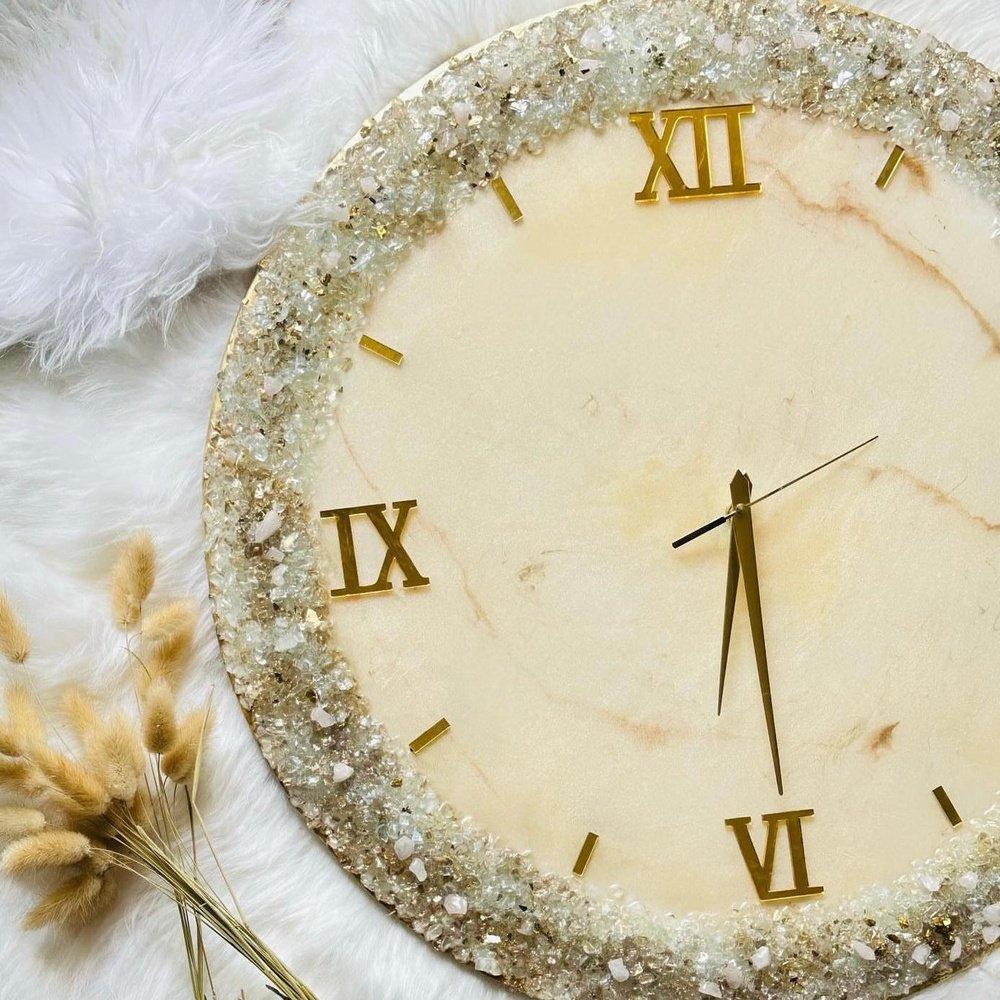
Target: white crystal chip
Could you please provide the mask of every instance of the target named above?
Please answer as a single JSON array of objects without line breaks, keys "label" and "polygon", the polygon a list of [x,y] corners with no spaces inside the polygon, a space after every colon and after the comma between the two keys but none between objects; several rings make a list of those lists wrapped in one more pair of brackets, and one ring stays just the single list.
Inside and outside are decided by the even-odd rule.
[{"label": "white crystal chip", "polygon": [[958,885],[962,888],[970,891],[975,889],[979,883],[979,875],[974,872],[970,872],[961,876],[958,880]]},{"label": "white crystal chip", "polygon": [[986,922],[993,925],[1000,925],[1000,904],[991,904],[983,908],[982,915]]},{"label": "white crystal chip", "polygon": [[920,882],[929,893],[936,893],[940,891],[942,884],[942,878],[928,874],[920,875]]},{"label": "white crystal chip", "polygon": [[418,882],[422,882],[426,880],[427,876],[427,871],[424,862],[419,858],[415,858],[410,864],[408,869],[414,876]]},{"label": "white crystal chip", "polygon": [[987,945],[991,945],[1000,940],[1000,926],[991,925],[983,928],[982,933],[983,940]]},{"label": "white crystal chip", "polygon": [[345,762],[342,761],[334,763],[332,771],[332,779],[337,785],[346,781],[354,774],[354,768]]},{"label": "white crystal chip", "polygon": [[284,382],[278,377],[271,375],[264,375],[262,379],[262,392],[268,397],[272,397],[278,394],[284,387]]},{"label": "white crystal chip", "polygon": [[721,999],[723,995],[721,987],[717,984],[713,982],[703,982],[699,987],[699,993],[705,996]]},{"label": "white crystal chip", "polygon": [[722,971],[723,978],[728,986],[733,989],[737,989],[744,985],[745,977],[743,972],[734,961],[730,961]]},{"label": "white crystal chip", "polygon": [[867,943],[856,940],[851,942],[851,947],[854,953],[860,958],[865,961],[872,962],[876,961],[876,953]]},{"label": "white crystal chip", "polygon": [[758,972],[770,966],[772,960],[771,949],[767,946],[761,946],[750,958],[751,964]]},{"label": "white crystal chip", "polygon": [[911,957],[915,963],[922,966],[926,964],[932,953],[931,946],[925,943],[920,943],[913,951]]},{"label": "white crystal chip", "polygon": [[399,860],[404,861],[412,856],[414,849],[414,842],[412,838],[404,835],[399,837],[394,844],[394,852]]},{"label": "white crystal chip", "polygon": [[468,910],[468,903],[465,897],[455,893],[451,893],[446,895],[443,900],[444,909],[451,915],[456,916],[464,916]]},{"label": "white crystal chip", "polygon": [[317,704],[310,713],[310,717],[314,724],[323,729],[329,728],[336,723],[335,717],[328,712],[322,705]]},{"label": "white crystal chip", "polygon": [[250,534],[250,538],[253,543],[258,544],[262,543],[278,531],[282,523],[282,516],[277,507],[272,507],[264,516],[261,520],[253,525]]},{"label": "white crystal chip", "polygon": [[952,962],[956,962],[961,958],[963,951],[963,943],[961,938],[958,938],[954,943],[949,954],[949,960]]},{"label": "white crystal chip", "polygon": [[629,977],[630,973],[622,958],[618,957],[610,960],[607,965],[609,973],[616,982],[625,982]]},{"label": "white crystal chip", "polygon": [[957,131],[961,123],[961,118],[957,112],[952,109],[945,109],[940,114],[938,118],[938,123],[942,131],[949,132]]},{"label": "white crystal chip", "polygon": [[274,648],[276,652],[287,652],[295,648],[301,643],[303,638],[300,626],[296,625],[281,634],[275,639]]},{"label": "white crystal chip", "polygon": [[477,948],[473,955],[474,967],[479,971],[494,976],[500,976],[502,971],[499,963],[495,955],[487,948]]}]

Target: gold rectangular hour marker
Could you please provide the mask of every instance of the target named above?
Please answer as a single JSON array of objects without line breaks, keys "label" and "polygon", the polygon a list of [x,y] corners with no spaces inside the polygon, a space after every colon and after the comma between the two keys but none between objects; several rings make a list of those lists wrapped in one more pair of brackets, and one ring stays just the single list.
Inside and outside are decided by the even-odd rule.
[{"label": "gold rectangular hour marker", "polygon": [[360,342],[360,347],[387,360],[393,364],[399,366],[403,359],[404,355],[400,352],[366,335],[362,335]]},{"label": "gold rectangular hour marker", "polygon": [[881,172],[876,181],[876,185],[878,189],[883,190],[888,186],[904,154],[904,149],[897,144],[891,152]]},{"label": "gold rectangular hour marker", "polygon": [[598,842],[598,835],[592,832],[588,832],[577,858],[573,868],[573,874],[577,876],[581,876],[585,873]]},{"label": "gold rectangular hour marker", "polygon": [[523,214],[521,210],[502,177],[496,176],[491,181],[491,185],[507,212],[513,222],[517,223],[523,218]]},{"label": "gold rectangular hour marker", "polygon": [[943,786],[939,786],[932,791],[939,804],[950,822],[953,826],[961,825],[963,821]]},{"label": "gold rectangular hour marker", "polygon": [[450,724],[444,717],[437,722],[409,743],[409,748],[412,754],[416,754],[425,749],[450,730]]}]

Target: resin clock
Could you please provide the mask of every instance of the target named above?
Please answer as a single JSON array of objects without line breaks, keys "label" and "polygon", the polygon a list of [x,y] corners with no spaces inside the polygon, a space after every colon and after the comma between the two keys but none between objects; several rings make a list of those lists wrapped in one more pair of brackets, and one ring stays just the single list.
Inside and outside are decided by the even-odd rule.
[{"label": "resin clock", "polygon": [[260,267],[235,325],[220,379],[205,468],[210,577],[224,658],[263,749],[302,815],[371,892],[436,947],[534,997],[900,997],[985,958],[1000,936],[1000,814],[996,812],[1000,717],[1000,277],[997,83],[991,72],[926,35],[851,8],[809,3],[595,3],[533,21],[457,58],[381,112],[334,161]]}]

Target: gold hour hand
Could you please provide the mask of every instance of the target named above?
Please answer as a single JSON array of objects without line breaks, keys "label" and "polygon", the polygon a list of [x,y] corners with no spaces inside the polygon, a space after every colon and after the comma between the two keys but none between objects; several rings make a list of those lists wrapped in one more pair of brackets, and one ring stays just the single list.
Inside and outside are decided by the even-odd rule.
[{"label": "gold hour hand", "polygon": [[720,668],[718,694],[718,714],[721,715],[723,698],[734,613],[740,573],[739,557],[736,545],[735,533],[731,531],[730,538],[722,646]]},{"label": "gold hour hand", "polygon": [[783,785],[766,653],[750,503],[751,482],[744,473],[737,471],[730,485],[734,513],[732,517],[732,530],[743,578],[758,675],[774,769],[779,794],[783,794]]}]

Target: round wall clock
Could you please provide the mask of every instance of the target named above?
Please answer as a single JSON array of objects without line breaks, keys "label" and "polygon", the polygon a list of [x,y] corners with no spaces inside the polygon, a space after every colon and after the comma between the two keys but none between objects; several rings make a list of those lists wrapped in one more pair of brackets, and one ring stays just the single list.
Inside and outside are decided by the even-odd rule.
[{"label": "round wall clock", "polygon": [[996,238],[1000,131],[994,75],[929,36],[849,7],[779,0],[607,1],[537,19],[454,60],[374,118],[334,160],[259,270],[234,327],[220,380],[207,453],[205,501],[212,594],[226,663],[264,752],[307,822],[365,886],[432,945],[534,997],[901,997],[984,957],[1000,937],[1000,816],[997,812],[1000,632],[1000,258]]}]

